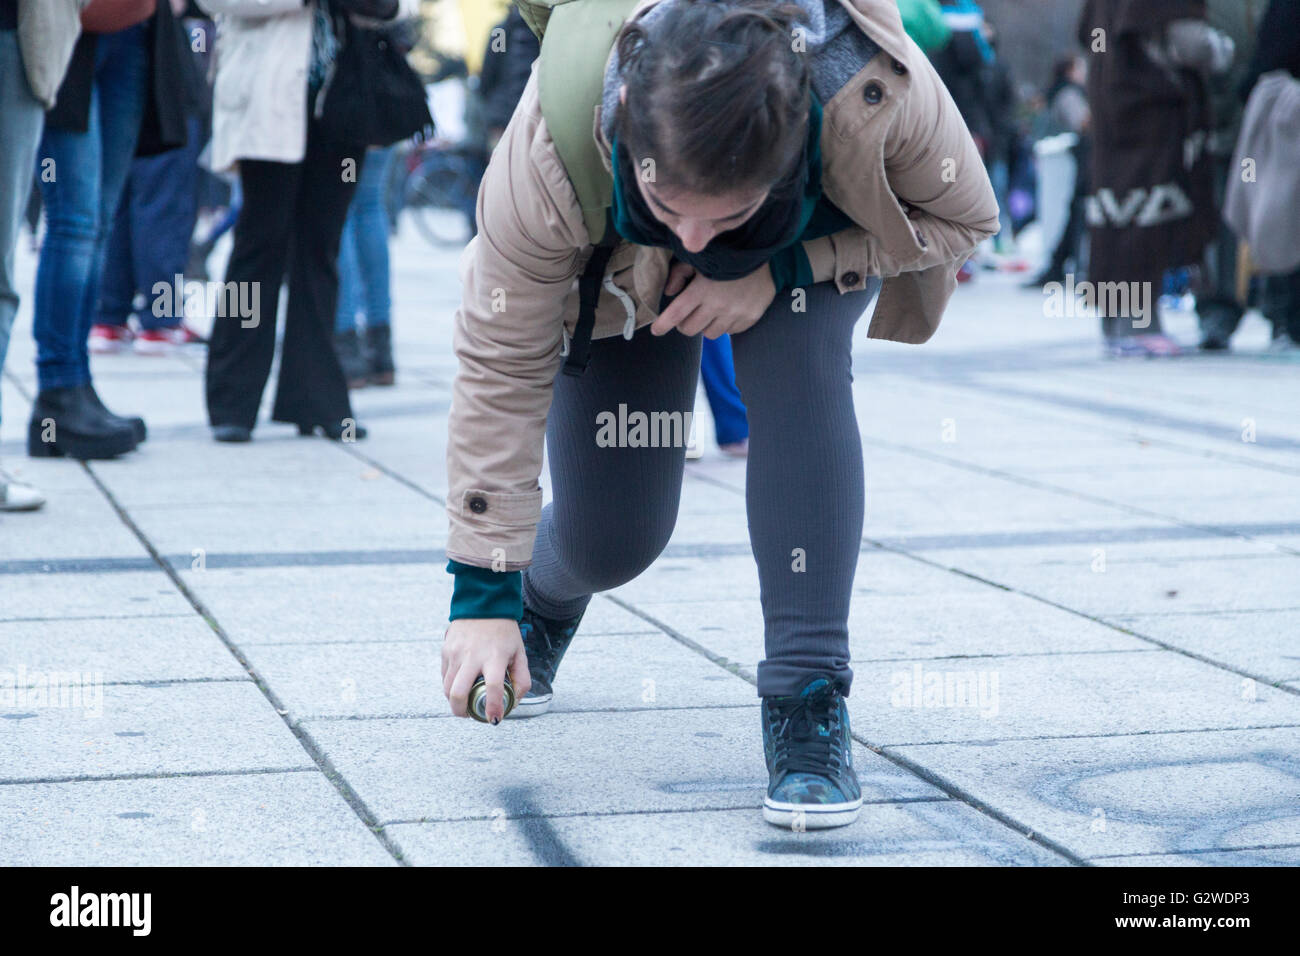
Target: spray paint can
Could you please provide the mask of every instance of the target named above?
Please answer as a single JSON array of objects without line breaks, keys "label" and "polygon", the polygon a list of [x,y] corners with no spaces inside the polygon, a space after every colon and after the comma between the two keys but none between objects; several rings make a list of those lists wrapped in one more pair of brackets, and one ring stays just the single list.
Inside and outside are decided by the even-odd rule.
[{"label": "spray paint can", "polygon": [[[487,687],[485,678],[480,675],[471,687],[468,698],[468,711],[470,716],[476,720],[486,723]],[[504,706],[504,715],[508,716],[515,706],[516,702],[516,696],[510,680],[507,675],[504,680],[503,702]]]}]

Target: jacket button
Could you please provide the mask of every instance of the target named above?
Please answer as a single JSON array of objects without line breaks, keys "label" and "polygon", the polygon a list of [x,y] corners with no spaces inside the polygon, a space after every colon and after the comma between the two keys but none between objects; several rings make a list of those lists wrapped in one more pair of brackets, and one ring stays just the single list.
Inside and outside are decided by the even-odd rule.
[{"label": "jacket button", "polygon": [[899,60],[892,60],[891,67],[894,73],[901,76],[907,73],[907,69]]},{"label": "jacket button", "polygon": [[868,104],[877,104],[883,99],[883,90],[879,83],[871,80],[864,88],[864,98]]},{"label": "jacket button", "polygon": [[861,276],[856,272],[852,271],[848,271],[841,275],[841,283],[847,286],[857,286],[861,280]]},{"label": "jacket button", "polygon": [[472,512],[476,514],[481,514],[485,512],[488,506],[486,500],[480,496],[475,496],[469,499],[469,507]]}]

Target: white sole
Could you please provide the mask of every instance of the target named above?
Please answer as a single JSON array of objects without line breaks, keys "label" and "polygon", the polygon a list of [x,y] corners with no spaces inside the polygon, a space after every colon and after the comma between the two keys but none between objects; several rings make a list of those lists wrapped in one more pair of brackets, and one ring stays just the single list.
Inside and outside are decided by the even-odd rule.
[{"label": "white sole", "polygon": [[540,716],[548,711],[552,701],[553,695],[547,694],[534,697],[526,697],[519,700],[507,719],[519,718],[524,719]]},{"label": "white sole", "polygon": [[786,829],[801,830],[827,829],[849,825],[858,818],[863,801],[860,797],[854,801],[836,804],[798,804],[775,801],[765,797],[763,808],[763,817],[766,822]]}]

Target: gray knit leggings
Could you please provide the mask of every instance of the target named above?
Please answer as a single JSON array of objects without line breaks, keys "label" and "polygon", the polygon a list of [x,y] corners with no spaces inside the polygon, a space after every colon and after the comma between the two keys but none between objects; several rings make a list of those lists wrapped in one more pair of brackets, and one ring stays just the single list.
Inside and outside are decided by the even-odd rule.
[{"label": "gray knit leggings", "polygon": [[[757,670],[760,696],[796,694],[814,674],[834,678],[846,693],[851,682],[847,621],[864,515],[863,460],[851,389],[852,330],[880,286],[873,278],[866,290],[842,294],[829,282],[806,287],[805,311],[794,311],[795,296],[782,292],[752,329],[731,338],[737,381],[748,411],[750,437],[746,490],[749,534],[760,577],[766,657]],[[636,577],[656,559],[667,544],[676,521],[684,466],[684,447],[609,447],[606,439],[598,443],[601,412],[681,412],[693,410],[702,338],[673,332],[655,338],[645,326],[629,340],[614,336],[593,341],[588,369],[582,377],[557,375],[547,433],[553,500],[543,511],[532,563],[523,574],[525,603],[545,618],[571,619],[584,609],[593,593],[614,588]]]}]

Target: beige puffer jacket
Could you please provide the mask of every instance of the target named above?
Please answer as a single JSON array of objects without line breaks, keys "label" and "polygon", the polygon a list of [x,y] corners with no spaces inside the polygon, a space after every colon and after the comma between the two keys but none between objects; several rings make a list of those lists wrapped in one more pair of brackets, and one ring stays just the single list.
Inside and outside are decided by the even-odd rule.
[{"label": "beige puffer jacket", "polygon": [[[579,205],[540,113],[536,67],[519,106],[493,155],[477,196],[479,233],[461,256],[462,304],[455,320],[454,346],[460,365],[454,384],[447,446],[449,535],[448,558],[500,571],[521,569],[530,562],[543,497],[539,485],[547,411],[565,337],[577,323],[577,278],[592,250]],[[953,101],[921,50],[906,36],[894,0],[838,0],[881,50],[825,104],[822,140],[824,192],[859,226],[803,243],[817,282],[833,280],[841,292],[862,289],[871,275],[885,278],[868,335],[901,342],[922,343],[934,333],[955,285],[955,273],[980,241],[998,230],[998,206],[978,152]],[[606,270],[619,294],[601,293],[593,338],[622,334],[629,323],[638,328],[653,321],[668,273],[670,252],[623,243],[617,247]],[[592,129],[609,166],[610,148],[600,132],[598,107]],[[659,1],[643,0],[633,17]]]}]

